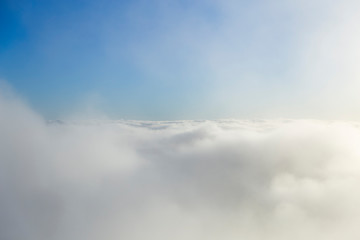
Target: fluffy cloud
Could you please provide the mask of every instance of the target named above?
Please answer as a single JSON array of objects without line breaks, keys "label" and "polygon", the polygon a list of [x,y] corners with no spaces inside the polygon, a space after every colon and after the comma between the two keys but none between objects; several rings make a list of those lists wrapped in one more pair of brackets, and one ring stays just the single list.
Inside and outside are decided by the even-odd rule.
[{"label": "fluffy cloud", "polygon": [[159,122],[127,121],[46,122],[18,99],[1,94],[0,102],[0,239],[13,240],[75,240],[126,239],[130,240],[151,239],[157,240],[180,239],[192,240],[273,239],[358,239],[360,232],[357,226],[360,219],[360,195],[358,189],[360,182],[360,131],[357,123],[304,120],[272,120],[244,121],[236,120]]}]

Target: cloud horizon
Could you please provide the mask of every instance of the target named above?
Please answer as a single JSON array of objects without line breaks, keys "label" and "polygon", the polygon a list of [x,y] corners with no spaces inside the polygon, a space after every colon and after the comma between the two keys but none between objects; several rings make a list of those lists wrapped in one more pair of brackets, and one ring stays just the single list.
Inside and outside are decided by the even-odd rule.
[{"label": "cloud horizon", "polygon": [[244,238],[251,240],[272,239],[306,239],[323,240],[357,239],[360,233],[357,226],[360,219],[358,186],[360,181],[359,147],[360,141],[360,124],[355,122],[303,120],[213,120],[195,121],[115,121],[48,123],[16,97],[5,97],[2,93],[0,100],[0,238],[10,240],[67,240],[86,239],[93,240],[122,238],[132,240],[152,239],[156,240],[175,239],[183,240],[218,239],[230,240]]}]

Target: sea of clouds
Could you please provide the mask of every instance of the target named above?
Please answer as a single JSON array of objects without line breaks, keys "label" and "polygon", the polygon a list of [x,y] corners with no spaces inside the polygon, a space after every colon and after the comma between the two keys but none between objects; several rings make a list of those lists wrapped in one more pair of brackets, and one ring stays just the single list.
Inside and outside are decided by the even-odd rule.
[{"label": "sea of clouds", "polygon": [[78,121],[74,122],[46,121],[16,97],[0,94],[0,240],[201,240],[280,240],[284,239],[335,240],[358,240],[360,236],[359,224],[360,220],[360,130],[358,124],[351,122],[303,120],[258,120],[170,121],[166,122],[138,121]]}]

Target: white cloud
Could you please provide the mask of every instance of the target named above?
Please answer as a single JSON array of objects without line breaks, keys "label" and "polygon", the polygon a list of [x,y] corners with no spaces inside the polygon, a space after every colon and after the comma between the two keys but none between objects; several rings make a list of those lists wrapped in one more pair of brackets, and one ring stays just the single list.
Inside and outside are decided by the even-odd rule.
[{"label": "white cloud", "polygon": [[358,186],[360,182],[360,149],[360,132],[358,123],[342,122],[327,122],[311,120],[268,120],[246,121],[234,120],[157,122],[135,121],[120,121],[47,123],[18,99],[1,95],[0,103],[0,239],[28,240],[127,239],[131,240],[146,239],[195,239],[247,239],[251,240],[270,239],[358,239],[360,232],[357,227],[360,217]]}]

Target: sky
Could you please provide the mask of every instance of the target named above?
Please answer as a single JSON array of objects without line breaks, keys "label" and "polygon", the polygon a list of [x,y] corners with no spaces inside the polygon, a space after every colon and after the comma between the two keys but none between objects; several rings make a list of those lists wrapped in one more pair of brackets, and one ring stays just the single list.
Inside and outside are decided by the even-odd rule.
[{"label": "sky", "polygon": [[285,0],[265,1],[200,0],[192,1],[183,0],[125,1],[103,0],[65,0],[61,1],[47,0],[2,0],[0,7],[0,79],[12,88],[39,113],[47,119],[61,119],[76,115],[98,118],[102,116],[117,119],[167,120],[180,119],[259,118],[309,118],[355,120],[360,120],[360,72],[358,65],[360,58],[359,2],[353,0],[335,1]]},{"label": "sky", "polygon": [[271,0],[192,0],[117,1],[113,0],[0,0],[0,240],[145,240],[265,240],[358,240],[360,236],[360,194],[358,190],[360,183],[360,67],[360,0]]}]

